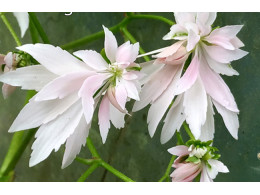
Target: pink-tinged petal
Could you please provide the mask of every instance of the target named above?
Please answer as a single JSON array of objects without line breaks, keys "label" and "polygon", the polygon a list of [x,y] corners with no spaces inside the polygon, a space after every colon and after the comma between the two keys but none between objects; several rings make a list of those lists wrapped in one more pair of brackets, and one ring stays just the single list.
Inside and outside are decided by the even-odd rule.
[{"label": "pink-tinged petal", "polygon": [[22,130],[34,128],[51,121],[64,112],[79,99],[76,93],[63,99],[59,100],[54,100],[38,102],[35,102],[33,97],[25,106],[20,112],[14,121],[9,130],[9,132],[14,132]]},{"label": "pink-tinged petal", "polygon": [[116,58],[116,54],[118,46],[116,39],[112,32],[107,28],[103,25],[103,27],[105,34],[105,51],[107,58],[111,61],[109,62],[114,63]]},{"label": "pink-tinged petal", "polygon": [[161,136],[161,143],[163,144],[167,142],[171,139],[177,129],[178,132],[182,124],[185,120],[185,116],[183,112],[183,100],[182,95],[179,95],[174,102],[172,106],[168,112],[166,117],[164,121],[164,125],[162,129]]},{"label": "pink-tinged petal", "polygon": [[198,140],[205,141],[213,140],[215,131],[214,118],[214,112],[212,102],[210,97],[208,95],[207,100],[208,98],[208,104],[207,111],[206,120],[204,124],[201,129],[201,134]]},{"label": "pink-tinged petal", "polygon": [[180,77],[182,71],[182,67],[184,66],[180,66],[176,74],[168,87],[158,99],[154,102],[152,104],[149,110],[147,120],[149,133],[151,137],[153,136],[160,121],[161,120],[172,101],[174,99],[175,93],[176,84]]},{"label": "pink-tinged petal", "polygon": [[116,99],[115,94],[115,88],[113,87],[109,87],[107,90],[107,92],[108,98],[111,104],[121,112],[124,113],[126,113],[126,110],[123,110]]},{"label": "pink-tinged petal", "polygon": [[108,65],[107,63],[101,55],[95,51],[91,50],[82,50],[72,53],[76,56],[82,59],[87,65],[96,70],[100,71],[108,69]]},{"label": "pink-tinged petal", "polygon": [[[131,45],[129,41],[119,46],[116,55],[116,62],[119,63],[133,63],[136,59],[138,55],[139,51],[139,43],[132,44]],[[125,69],[127,67],[126,65]]]},{"label": "pink-tinged petal", "polygon": [[229,76],[238,75],[239,75],[239,73],[231,67],[231,65],[223,63],[218,62],[214,60],[209,56],[208,55],[205,51],[204,53],[205,57],[207,62],[211,69],[212,69],[217,73]]},{"label": "pink-tinged petal", "polygon": [[203,125],[204,124],[206,119],[207,105],[207,96],[202,82],[200,78],[198,77],[196,81],[192,87],[184,93],[184,99],[183,104],[184,108],[184,112],[186,116],[186,120],[195,138],[197,139],[200,137],[202,124]]},{"label": "pink-tinged petal", "polygon": [[13,86],[21,86],[23,90],[24,89],[29,90],[34,90],[38,91],[42,89],[46,84],[58,77],[58,75],[52,73],[47,70],[44,66],[38,65],[34,65],[32,66],[25,67],[23,68],[19,68],[13,71],[8,72],[1,75],[0,76],[0,81],[4,83],[6,83]]},{"label": "pink-tinged petal", "polygon": [[120,112],[120,111],[111,104],[110,105],[110,119],[113,125],[118,129],[120,129],[124,127],[125,123],[124,116],[125,118],[125,113]]},{"label": "pink-tinged petal", "polygon": [[98,121],[100,132],[102,138],[102,142],[105,143],[106,141],[106,140],[110,126],[110,118],[109,120],[110,112],[110,103],[106,93],[106,95],[102,98],[100,105],[98,115]]},{"label": "pink-tinged petal", "polygon": [[57,152],[62,144],[64,144],[67,139],[72,135],[80,122],[80,120],[83,114],[81,103],[82,102],[78,101],[72,105],[68,110],[54,120],[48,123],[41,126],[38,130],[35,136],[37,140],[33,143],[32,148],[33,152],[32,152],[29,164],[30,168],[31,167],[39,163],[45,159],[49,156],[53,149]]},{"label": "pink-tinged petal", "polygon": [[14,53],[10,52],[4,57],[4,61],[6,65],[9,69],[12,69],[13,67],[14,57],[13,59],[13,54]]},{"label": "pink-tinged petal", "polygon": [[163,51],[156,55],[154,55],[154,57],[159,58],[164,58],[170,56],[174,54],[179,50],[182,45],[183,45],[184,41],[179,41],[170,46],[165,48]]},{"label": "pink-tinged petal", "polygon": [[180,156],[186,155],[190,153],[188,150],[188,147],[184,145],[179,145],[174,147],[173,147],[167,150],[167,151],[173,155]]},{"label": "pink-tinged petal", "polygon": [[217,110],[222,117],[225,124],[225,125],[232,136],[236,139],[238,139],[238,130],[239,126],[238,113],[234,112],[231,111],[227,109],[215,101],[213,101],[214,104]]},{"label": "pink-tinged petal", "polygon": [[224,48],[220,46],[208,46],[204,44],[203,46],[205,50],[211,58],[221,63],[230,63],[232,61],[237,60],[243,57],[249,53],[247,52],[239,49],[231,50],[227,50]]},{"label": "pink-tinged petal", "polygon": [[244,47],[245,46],[244,43],[238,38],[236,37],[230,40],[230,41],[232,45],[236,48]]},{"label": "pink-tinged petal", "polygon": [[182,24],[184,24],[188,22],[195,23],[195,21],[196,13],[194,12],[175,12],[174,14],[176,23],[184,25]]},{"label": "pink-tinged petal", "polygon": [[202,169],[201,173],[200,182],[213,182],[213,181],[208,174],[206,165],[203,163],[202,164]]},{"label": "pink-tinged petal", "polygon": [[189,54],[184,46],[181,46],[178,50],[177,52],[172,55],[165,58],[165,64],[170,65],[180,65],[184,63],[189,55]]},{"label": "pink-tinged petal", "polygon": [[57,47],[47,44],[42,44],[39,43],[35,44],[27,44],[16,48],[20,50],[28,53],[34,58],[42,65],[50,71],[55,74],[60,75],[67,74],[73,72],[80,71],[84,71],[93,70],[89,67],[83,62],[79,60],[69,53],[59,47]]},{"label": "pink-tinged petal", "polygon": [[21,37],[23,37],[25,33],[29,26],[29,16],[27,12],[13,12],[13,14],[16,18],[20,28],[21,33]]},{"label": "pink-tinged petal", "polygon": [[205,88],[207,92],[212,98],[223,106],[230,110],[235,112],[239,112],[234,98],[230,90],[226,84],[221,77],[210,69],[205,59],[205,58],[202,57],[200,61],[201,65],[200,66],[200,75],[203,82]]},{"label": "pink-tinged petal", "polygon": [[199,73],[199,66],[200,62],[196,53],[191,62],[191,63],[184,74],[178,82],[177,85],[176,90],[176,94],[180,94],[187,90],[193,85],[197,78]]},{"label": "pink-tinged petal", "polygon": [[15,90],[17,88],[8,84],[4,83],[2,87],[2,92],[4,99],[7,99]]},{"label": "pink-tinged petal", "polygon": [[218,28],[212,31],[210,35],[206,38],[210,40],[218,37],[221,37],[229,39],[229,40],[235,38],[235,37],[240,30],[242,29],[243,25],[228,25],[230,26],[226,26],[219,28]]},{"label": "pink-tinged petal", "polygon": [[201,166],[200,162],[199,164],[190,163],[186,163],[174,170],[174,171],[170,176],[172,177],[172,181],[175,182],[188,182],[192,181],[200,172],[201,170]]},{"label": "pink-tinged petal", "polygon": [[134,99],[138,101],[140,100],[139,95],[139,91],[138,89],[140,86],[141,85],[134,81],[130,81],[124,80],[126,81],[122,81],[124,85],[127,92],[127,96],[132,99]]},{"label": "pink-tinged petal", "polygon": [[79,90],[86,79],[87,78],[92,75],[96,73],[88,71],[87,71],[83,72],[77,72],[68,74],[61,76],[49,83],[41,90],[39,92],[35,97],[35,101],[41,101],[54,99],[58,98],[61,99],[72,93],[73,93]]},{"label": "pink-tinged petal", "polygon": [[106,76],[101,74],[97,74],[99,75],[94,75],[87,78],[84,82],[78,93],[79,97],[83,98],[82,99],[82,104],[85,117],[88,124],[89,124],[92,118],[94,111],[94,101],[93,96],[97,90],[101,87],[103,83],[106,78]]},{"label": "pink-tinged petal", "polygon": [[86,121],[83,115],[82,116],[79,123],[74,132],[67,140],[66,143],[65,150],[62,163],[62,169],[63,169],[70,165],[78,154],[79,154],[80,151],[82,146],[85,146],[86,142],[86,138],[88,137],[89,131],[91,125],[86,123]]},{"label": "pink-tinged petal", "polygon": [[[181,25],[180,24],[176,24],[172,26],[169,33],[166,34],[163,38],[163,40],[169,40],[173,39],[178,40],[183,40],[187,38],[187,35],[184,35],[187,34],[187,30]],[[178,36],[178,34],[184,34],[183,36]]]}]

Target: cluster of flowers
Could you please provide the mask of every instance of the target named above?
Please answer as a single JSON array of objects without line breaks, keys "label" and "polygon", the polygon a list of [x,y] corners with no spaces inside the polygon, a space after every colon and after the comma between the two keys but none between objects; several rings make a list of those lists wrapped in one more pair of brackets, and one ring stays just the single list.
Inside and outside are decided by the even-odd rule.
[{"label": "cluster of flowers", "polygon": [[20,86],[26,90],[34,90],[39,91],[21,111],[11,126],[8,132],[12,132],[39,127],[36,136],[36,140],[32,146],[33,151],[30,160],[30,166],[34,166],[48,157],[54,148],[56,152],[66,141],[66,147],[62,163],[62,168],[67,167],[74,159],[86,142],[95,109],[98,107],[98,118],[99,128],[103,143],[105,143],[111,123],[117,128],[122,128],[125,124],[124,117],[128,112],[125,106],[130,99],[136,100],[133,111],[138,111],[150,104],[147,121],[150,136],[153,136],[159,123],[166,114],[161,134],[161,144],[166,143],[171,139],[175,132],[180,130],[181,125],[186,121],[197,141],[190,141],[183,145],[177,146],[168,150],[171,154],[179,156],[172,165],[175,169],[171,176],[173,181],[191,181],[201,173],[200,181],[212,181],[216,176],[218,172],[228,172],[227,167],[217,160],[220,156],[214,153],[218,150],[212,146],[212,140],[214,136],[214,114],[213,105],[222,117],[229,132],[236,140],[238,136],[238,129],[239,125],[238,116],[239,111],[233,96],[220,74],[231,76],[239,73],[230,66],[231,61],[244,57],[248,53],[238,48],[244,46],[237,36],[243,25],[235,25],[212,29],[212,25],[216,18],[216,13],[175,13],[176,24],[172,26],[169,33],[162,38],[166,40],[178,40],[173,45],[148,53],[144,55],[153,55],[154,61],[138,64],[134,61],[143,55],[138,55],[139,43],[131,44],[129,41],[119,46],[113,34],[104,25],[105,39],[104,47],[105,51],[105,57],[93,50],[82,50],[74,52],[74,56],[58,47],[46,44],[26,44],[16,49],[30,54],[40,64],[15,69],[12,54],[3,57],[1,64],[6,64],[4,73],[0,75],[0,81],[9,86]]}]

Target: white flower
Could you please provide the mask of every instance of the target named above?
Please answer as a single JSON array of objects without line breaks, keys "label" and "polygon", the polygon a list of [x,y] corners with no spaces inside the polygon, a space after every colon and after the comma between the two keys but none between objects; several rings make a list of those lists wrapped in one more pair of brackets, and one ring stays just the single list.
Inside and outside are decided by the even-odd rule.
[{"label": "white flower", "polygon": [[139,43],[133,45],[128,42],[118,47],[115,37],[108,29],[104,27],[105,35],[105,51],[107,56],[111,63],[107,63],[100,54],[94,51],[88,50],[77,51],[73,53],[84,61],[82,62],[61,48],[46,44],[24,45],[17,48],[28,53],[41,64],[17,69],[0,76],[0,81],[7,83],[14,86],[21,86],[23,89],[39,91],[22,110],[17,117],[8,131],[13,132],[34,128],[40,126],[36,134],[36,139],[32,147],[33,151],[31,155],[30,166],[33,166],[47,158],[53,150],[57,151],[66,141],[66,148],[62,164],[63,168],[69,165],[80,151],[82,145],[85,145],[86,139],[88,135],[94,111],[99,101],[101,101],[98,114],[100,130],[103,142],[105,142],[110,126],[110,119],[115,128],[122,128],[124,125],[124,117],[127,112],[125,108],[127,98],[139,99],[138,91],[141,89],[138,80],[142,74],[134,70],[139,67],[134,62],[139,52]]},{"label": "white flower", "polygon": [[23,37],[29,26],[29,16],[27,12],[13,12],[13,14],[16,18],[20,28],[21,32],[21,37]]}]

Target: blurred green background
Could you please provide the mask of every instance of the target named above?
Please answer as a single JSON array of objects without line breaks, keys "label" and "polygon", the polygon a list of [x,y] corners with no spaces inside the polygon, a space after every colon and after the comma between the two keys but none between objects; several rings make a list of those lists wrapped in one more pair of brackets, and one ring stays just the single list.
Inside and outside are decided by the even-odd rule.
[{"label": "blurred green background", "polygon": [[[228,132],[219,114],[215,114],[215,121],[216,129],[214,145],[220,149],[221,161],[228,166],[230,173],[218,175],[215,181],[260,181],[260,160],[256,157],[260,150],[260,124],[259,119],[260,111],[260,70],[259,66],[260,58],[259,52],[260,44],[260,13],[219,13],[214,25],[221,26],[239,24],[245,24],[238,36],[245,44],[244,50],[250,53],[240,61],[235,61],[231,64],[240,74],[239,76],[223,77],[229,86],[235,98],[240,110],[239,118],[240,122],[239,139],[235,141]],[[134,180],[139,181],[157,181],[164,173],[171,157],[167,149],[176,145],[176,137],[172,138],[167,144],[161,145],[159,139],[162,122],[153,138],[149,136],[146,123],[147,112],[148,108],[132,115],[126,128],[119,130],[111,127],[106,144],[102,145],[97,124],[96,114],[90,134],[98,151],[104,160]],[[74,13],[68,17],[61,13],[36,13],[48,36],[53,45],[61,45],[101,30],[103,25],[110,27],[120,22],[124,17],[124,13]],[[56,153],[52,153],[46,160],[31,168],[28,167],[32,141],[15,168],[15,181],[76,181],[88,167],[75,161],[62,171],[61,166],[64,146]],[[145,19],[133,20],[127,27],[146,52],[170,45],[172,41],[163,41],[162,37],[169,31],[169,25],[160,21]],[[0,163],[2,163],[12,137],[7,131],[24,104],[26,92],[16,88],[15,93],[5,101],[0,94]],[[0,53],[5,54],[9,51],[13,51],[16,44],[1,20],[0,23]],[[101,167],[100,166],[95,172],[91,174],[87,181],[122,181]],[[99,51],[103,48],[104,38],[74,49],[93,49]],[[18,25],[13,15],[8,12],[7,16],[16,31],[20,36]],[[150,13],[148,14],[161,15],[173,21],[173,13]],[[79,156],[88,158],[92,157],[85,146]],[[28,31],[22,40],[23,44],[32,42]],[[120,32],[115,34],[120,45],[124,42],[124,38]],[[185,136],[183,129],[181,133]]]}]

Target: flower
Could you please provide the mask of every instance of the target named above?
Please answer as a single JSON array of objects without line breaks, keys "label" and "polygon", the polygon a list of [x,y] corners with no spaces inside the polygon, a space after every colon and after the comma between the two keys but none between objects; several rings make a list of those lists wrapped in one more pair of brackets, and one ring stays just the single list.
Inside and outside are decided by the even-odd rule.
[{"label": "flower", "polygon": [[175,169],[171,175],[173,182],[190,182],[194,180],[201,173],[200,180],[202,182],[212,182],[215,178],[219,171],[225,173],[229,172],[228,168],[220,161],[215,159],[219,158],[219,156],[214,154],[215,148],[205,144],[207,142],[200,142],[200,145],[190,145],[190,147],[183,145],[176,146],[167,150],[173,155],[175,155],[179,157],[174,161],[173,166]]},{"label": "flower", "polygon": [[[165,123],[162,130],[161,142],[166,143],[174,135],[175,131],[180,129],[182,123],[186,120],[190,128],[196,139],[200,139],[204,141],[213,139],[214,135],[214,117],[213,104],[222,117],[227,128],[233,137],[237,140],[239,123],[237,115],[239,111],[233,96],[226,84],[219,74],[224,74],[230,76],[239,74],[230,65],[231,61],[244,57],[248,53],[238,48],[244,46],[242,42],[236,36],[241,29],[242,25],[225,26],[221,28],[211,29],[211,25],[214,21],[216,17],[216,13],[176,13],[175,16],[177,24],[173,25],[170,32],[163,39],[173,39],[180,40],[171,46],[155,52],[161,52],[153,57],[157,58],[155,62],[161,62],[161,69],[154,74],[150,76],[150,80],[145,84],[140,95],[140,102],[136,102],[134,106],[134,112],[151,103],[152,104],[149,110],[148,115],[149,132],[152,137],[160,121],[175,97],[175,100],[170,108],[164,121]],[[149,94],[157,93],[156,98],[149,99]],[[180,60],[172,56],[181,56]],[[154,88],[158,80],[159,87]],[[191,59],[190,63],[187,59]],[[147,89],[150,89],[149,93]]]},{"label": "flower", "polygon": [[128,98],[139,100],[139,91],[140,85],[138,80],[141,76],[138,71],[139,65],[134,63],[139,51],[139,43],[133,45],[127,42],[118,47],[117,42],[113,34],[104,26],[105,36],[105,51],[110,63],[107,63],[99,53],[91,50],[82,50],[73,53],[84,61],[82,62],[61,48],[46,44],[28,44],[17,48],[28,53],[41,64],[17,69],[0,76],[0,81],[7,83],[14,86],[21,86],[23,89],[39,91],[21,111],[8,131],[13,132],[34,128],[40,126],[36,134],[36,140],[32,146],[33,152],[32,152],[29,165],[33,166],[47,158],[53,150],[57,151],[62,144],[66,142],[66,147],[62,164],[63,168],[69,165],[80,151],[82,145],[85,145],[86,139],[88,135],[94,111],[100,101],[101,102],[98,113],[99,124],[102,141],[105,142],[110,126],[110,119],[115,128],[120,128],[124,126],[124,117],[126,113],[125,105]]},{"label": "flower", "polygon": [[23,37],[29,26],[29,16],[27,12],[13,12],[13,14],[16,18],[20,28],[21,33],[21,37]]},{"label": "flower", "polygon": [[[16,69],[16,66],[19,60],[18,56],[14,53],[10,52],[6,55],[0,55],[0,72],[3,73],[3,74]],[[2,91],[4,99],[5,99],[14,92],[14,91],[16,87],[12,86],[8,84],[4,83],[2,87]],[[2,66],[5,65],[4,67]]]}]

